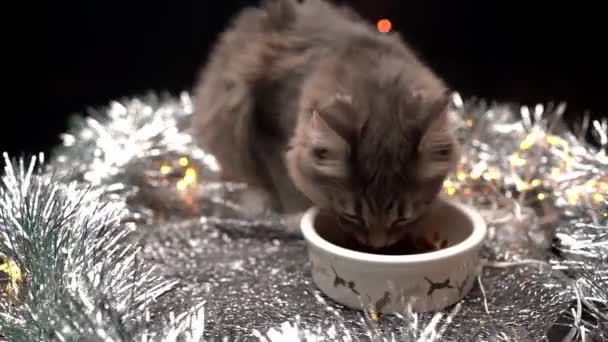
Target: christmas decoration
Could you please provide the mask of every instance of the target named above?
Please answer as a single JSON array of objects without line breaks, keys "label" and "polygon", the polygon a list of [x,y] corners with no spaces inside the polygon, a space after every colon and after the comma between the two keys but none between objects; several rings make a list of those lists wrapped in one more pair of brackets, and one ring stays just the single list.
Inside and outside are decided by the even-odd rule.
[{"label": "christmas decoration", "polygon": [[4,284],[3,286],[4,294],[8,300],[12,301],[17,300],[23,281],[21,270],[13,261],[9,259],[5,256],[0,256],[0,285]]},{"label": "christmas decoration", "polygon": [[8,300],[0,300],[0,337],[9,341],[100,340],[126,341],[148,334],[144,319],[146,311],[159,296],[173,288],[175,283],[160,277],[154,268],[140,262],[140,254],[135,247],[123,242],[133,227],[122,220],[125,215],[124,206],[117,202],[111,203],[96,200],[103,195],[78,183],[61,183],[51,174],[41,173],[34,157],[26,169],[22,159],[18,167],[13,167],[12,161],[5,155],[5,172],[0,190],[0,252],[3,257],[0,272],[9,276],[5,290]]},{"label": "christmas decoration", "polygon": [[[393,315],[381,315],[363,308],[359,311],[345,309],[320,294],[313,286],[304,243],[300,237],[287,234],[281,216],[268,211],[253,217],[239,204],[247,185],[219,183],[216,159],[194,143],[188,132],[193,103],[186,92],[178,97],[153,95],[114,102],[109,107],[76,120],[47,164],[14,167],[8,158],[0,196],[0,253],[4,256],[0,268],[0,284],[7,296],[1,297],[0,335],[12,341],[85,339],[111,341],[181,341],[226,340],[281,341],[599,341],[608,340],[608,123],[583,121],[581,127],[569,130],[562,121],[563,106],[538,106],[532,109],[504,104],[487,104],[454,96],[453,114],[461,119],[462,159],[458,169],[444,184],[444,193],[479,209],[491,230],[483,252],[484,267],[474,289],[464,300],[442,312],[423,314],[406,311]],[[589,132],[596,139],[590,144],[582,138]]]}]

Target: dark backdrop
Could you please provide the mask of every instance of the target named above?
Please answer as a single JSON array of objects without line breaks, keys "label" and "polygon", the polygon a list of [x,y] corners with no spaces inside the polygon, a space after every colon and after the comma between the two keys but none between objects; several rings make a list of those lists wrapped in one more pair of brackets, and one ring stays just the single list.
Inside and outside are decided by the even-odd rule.
[{"label": "dark backdrop", "polygon": [[[6,72],[17,72],[16,82],[9,83],[11,96],[5,97],[3,133],[0,138],[0,147],[12,154],[47,152],[59,142],[58,135],[67,129],[67,117],[90,107],[102,106],[112,99],[144,93],[149,90],[177,92],[190,89],[196,73],[216,36],[234,13],[242,7],[256,1],[157,1],[142,2],[83,1],[77,4],[51,2],[26,8],[12,19],[19,19],[18,25],[11,25],[6,32],[11,38],[11,55],[16,57]],[[608,113],[608,104],[605,100],[606,62],[604,21],[599,15],[604,11],[581,2],[570,2],[537,8],[511,1],[449,1],[360,0],[349,2],[373,23],[381,17],[390,17],[395,27],[445,79],[465,96],[478,96],[492,100],[515,101],[525,104],[550,101],[564,101],[568,103],[568,118],[575,119],[588,110],[596,119]]]}]

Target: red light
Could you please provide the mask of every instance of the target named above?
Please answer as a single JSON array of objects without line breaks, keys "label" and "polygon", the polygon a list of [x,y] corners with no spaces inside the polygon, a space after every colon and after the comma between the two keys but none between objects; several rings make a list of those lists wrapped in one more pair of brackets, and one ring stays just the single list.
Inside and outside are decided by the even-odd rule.
[{"label": "red light", "polygon": [[382,19],[377,22],[377,27],[378,31],[382,33],[386,33],[390,32],[392,28],[392,24],[390,20],[386,19]]}]

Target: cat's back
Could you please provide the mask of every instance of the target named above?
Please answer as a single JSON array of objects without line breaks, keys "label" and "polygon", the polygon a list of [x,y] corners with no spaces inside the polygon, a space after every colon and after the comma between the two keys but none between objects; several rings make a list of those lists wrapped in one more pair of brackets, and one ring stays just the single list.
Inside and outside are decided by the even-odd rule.
[{"label": "cat's back", "polygon": [[373,27],[348,6],[338,6],[324,0],[262,0],[258,6],[247,7],[240,11],[230,22],[225,31],[221,33],[220,38],[215,47],[215,55],[220,55],[224,52],[232,54],[255,56],[266,59],[267,65],[271,65],[279,59],[311,50],[328,53],[345,45],[351,45],[358,40],[365,39],[373,40],[378,38]]}]

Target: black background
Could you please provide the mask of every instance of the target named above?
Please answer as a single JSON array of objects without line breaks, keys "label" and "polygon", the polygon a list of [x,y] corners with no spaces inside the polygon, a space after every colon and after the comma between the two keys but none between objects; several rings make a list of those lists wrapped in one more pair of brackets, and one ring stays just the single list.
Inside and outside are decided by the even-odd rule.
[{"label": "black background", "polygon": [[[5,32],[10,38],[9,55],[15,57],[6,72],[17,75],[15,82],[5,82],[11,95],[4,97],[4,117],[0,147],[14,155],[46,152],[59,143],[59,134],[67,130],[67,116],[85,112],[87,108],[103,106],[113,99],[142,94],[149,90],[177,92],[189,89],[214,40],[232,15],[241,8],[257,1],[187,1],[155,2],[150,0],[121,2],[101,1],[37,4],[16,13],[17,24],[9,24]],[[384,16],[390,18],[394,26],[450,85],[466,97],[477,96],[491,100],[510,101],[533,105],[538,102],[565,101],[568,105],[567,117],[572,121],[588,110],[594,118],[605,117],[608,112],[608,103],[605,99],[606,79],[606,31],[601,9],[582,2],[571,2],[534,8],[525,3],[490,1],[447,1],[359,0],[349,2],[373,23]]]}]

